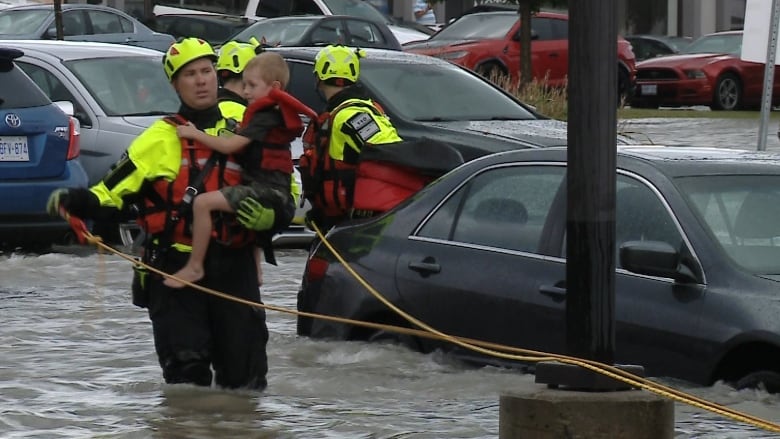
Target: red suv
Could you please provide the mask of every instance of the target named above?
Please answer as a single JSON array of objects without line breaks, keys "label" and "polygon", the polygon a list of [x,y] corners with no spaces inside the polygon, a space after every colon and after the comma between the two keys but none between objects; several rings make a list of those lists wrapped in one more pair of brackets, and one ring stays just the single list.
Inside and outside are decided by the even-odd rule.
[{"label": "red suv", "polygon": [[[433,56],[453,62],[486,75],[496,73],[507,75],[514,79],[518,77],[520,65],[520,18],[516,12],[485,12],[464,15],[425,41],[408,43],[403,46],[405,51]],[[565,86],[568,70],[568,15],[559,13],[539,12],[532,17],[532,68],[534,79],[545,80],[552,86]],[[629,42],[619,36],[618,43],[618,79],[619,93],[621,97],[630,97],[636,73],[635,56]]]}]

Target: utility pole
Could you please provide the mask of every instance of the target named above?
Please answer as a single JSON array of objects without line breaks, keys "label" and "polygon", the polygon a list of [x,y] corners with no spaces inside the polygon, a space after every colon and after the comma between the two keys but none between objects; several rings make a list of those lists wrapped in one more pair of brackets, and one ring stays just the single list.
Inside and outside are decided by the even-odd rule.
[{"label": "utility pole", "polygon": [[[566,290],[566,354],[613,365],[615,356],[615,208],[617,145],[617,0],[574,0],[569,2],[568,151],[567,183]],[[674,435],[674,403],[654,395],[644,394],[623,382],[576,365],[554,362],[541,362],[535,368],[535,384],[544,384],[548,388],[502,394],[500,401],[499,439],[590,437],[646,439],[672,439]],[[640,366],[615,366],[642,377],[645,370]]]},{"label": "utility pole", "polygon": [[63,0],[53,0],[53,4],[55,16],[55,24],[56,40],[63,40],[64,38],[63,26],[62,15],[62,4]]}]

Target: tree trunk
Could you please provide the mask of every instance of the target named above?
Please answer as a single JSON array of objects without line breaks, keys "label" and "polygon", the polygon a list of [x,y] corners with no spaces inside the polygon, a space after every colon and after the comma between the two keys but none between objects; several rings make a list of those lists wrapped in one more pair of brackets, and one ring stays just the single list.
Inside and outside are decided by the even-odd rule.
[{"label": "tree trunk", "polygon": [[521,46],[520,69],[520,87],[522,88],[532,81],[531,32],[531,0],[518,0],[518,14],[520,14],[521,24],[521,29],[520,42]]}]

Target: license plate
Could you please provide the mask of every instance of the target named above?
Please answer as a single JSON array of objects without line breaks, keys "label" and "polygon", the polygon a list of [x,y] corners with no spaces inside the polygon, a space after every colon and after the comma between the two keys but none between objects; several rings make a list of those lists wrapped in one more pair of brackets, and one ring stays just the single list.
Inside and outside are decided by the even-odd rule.
[{"label": "license plate", "polygon": [[650,84],[646,85],[641,85],[641,95],[645,96],[650,95],[657,95],[657,85],[655,84]]},{"label": "license plate", "polygon": [[0,136],[0,161],[29,161],[29,156],[28,145],[26,136]]}]

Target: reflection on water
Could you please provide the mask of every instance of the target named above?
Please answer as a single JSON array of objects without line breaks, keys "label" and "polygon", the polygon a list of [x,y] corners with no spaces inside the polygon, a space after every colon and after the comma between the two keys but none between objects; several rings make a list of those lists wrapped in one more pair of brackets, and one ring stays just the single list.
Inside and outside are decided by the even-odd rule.
[{"label": "reflection on water", "polygon": [[[534,377],[496,368],[470,369],[443,359],[440,354],[422,355],[394,345],[317,341],[296,336],[294,316],[269,311],[269,328],[271,332],[269,387],[263,394],[163,384],[151,341],[151,329],[145,312],[129,304],[130,263],[116,257],[94,254],[83,256],[56,253],[43,255],[0,255],[0,359],[0,437],[81,438],[105,435],[114,438],[401,438],[495,438],[498,434],[498,398],[503,390],[532,388]],[[749,438],[777,436],[677,403],[676,428],[677,438]],[[293,309],[304,256],[302,251],[282,251],[278,267],[267,266],[263,300],[272,305]],[[696,394],[775,422],[780,420],[778,396],[752,391],[737,392],[726,386],[689,389]]]},{"label": "reflection on water", "polygon": [[[42,255],[0,254],[0,438],[236,438],[494,438],[498,436],[498,397],[503,391],[534,387],[532,376],[495,368],[469,369],[442,358],[439,354],[423,355],[392,345],[317,341],[295,336],[295,316],[269,311],[269,387],[263,394],[163,384],[153,349],[150,324],[144,311],[130,305],[129,284],[132,269],[127,261],[81,248],[65,248],[61,252]],[[678,120],[630,122],[631,130],[645,132],[655,143],[703,143],[754,150],[758,122]],[[679,403],[676,407],[676,438],[767,438],[779,436]],[[723,385],[701,388],[670,381],[664,383],[773,422],[780,422],[780,396],[758,391],[736,391]],[[279,267],[266,266],[263,298],[267,304],[293,309],[305,255],[302,251],[290,250],[279,253]],[[771,128],[767,148],[776,150],[780,145]],[[691,137],[680,137],[678,132],[692,132]]]}]

